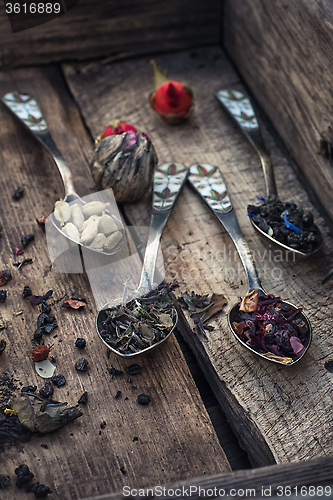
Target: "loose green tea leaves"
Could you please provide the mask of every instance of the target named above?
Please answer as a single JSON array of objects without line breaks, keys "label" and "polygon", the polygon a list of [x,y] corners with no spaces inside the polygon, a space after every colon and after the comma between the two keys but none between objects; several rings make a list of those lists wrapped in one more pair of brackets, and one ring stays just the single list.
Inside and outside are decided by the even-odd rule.
[{"label": "loose green tea leaves", "polygon": [[143,296],[133,299],[124,306],[123,305],[113,308],[108,308],[100,311],[97,322],[100,335],[109,347],[123,355],[133,355],[133,353],[139,353],[160,342],[168,336],[174,326],[176,319],[176,313],[172,301],[168,295],[169,290],[169,286],[165,284],[161,284]]},{"label": "loose green tea leaves", "polygon": [[21,396],[16,398],[12,405],[12,409],[16,411],[19,420],[21,424],[32,432],[48,433],[58,429],[68,423],[72,422],[83,414],[75,407],[68,407],[66,403],[47,401],[31,394],[21,394]]}]

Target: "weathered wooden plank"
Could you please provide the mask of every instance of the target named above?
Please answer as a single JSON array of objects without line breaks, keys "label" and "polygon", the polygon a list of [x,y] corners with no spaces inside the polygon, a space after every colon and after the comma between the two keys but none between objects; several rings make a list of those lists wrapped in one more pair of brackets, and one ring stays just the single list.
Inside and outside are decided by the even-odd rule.
[{"label": "weathered wooden plank", "polygon": [[[236,499],[253,498],[291,498],[295,499],[300,497],[308,499],[315,497],[333,498],[332,456],[323,458],[290,464],[281,464],[249,470],[198,478],[190,481],[180,481],[168,484],[155,490],[161,499],[175,498],[173,492],[177,491],[177,497],[182,499],[187,497],[191,487],[191,497],[196,500],[204,497],[213,496],[224,497],[231,496]],[[97,497],[93,500],[120,500],[124,498],[123,491],[116,494]]]},{"label": "weathered wooden plank", "polygon": [[[112,354],[107,358],[105,348],[97,336],[95,328],[96,308],[86,275],[60,274],[51,268],[44,234],[35,222],[35,218],[51,211],[55,201],[64,195],[60,178],[51,159],[32,137],[1,106],[0,110],[1,222],[4,229],[0,238],[1,251],[0,269],[9,269],[14,278],[7,284],[8,298],[0,307],[1,315],[7,326],[0,334],[8,343],[0,362],[0,369],[14,375],[18,386],[36,384],[40,390],[44,383],[35,372],[29,355],[39,309],[21,298],[22,286],[30,285],[34,293],[39,294],[53,288],[52,309],[59,324],[55,337],[45,338],[45,344],[54,343],[52,353],[56,360],[57,372],[65,375],[67,383],[63,388],[55,389],[55,398],[75,405],[83,392],[88,391],[88,405],[82,408],[83,416],[72,424],[54,433],[37,438],[28,443],[7,447],[2,455],[2,472],[14,477],[14,469],[21,463],[26,463],[34,473],[36,480],[49,486],[55,498],[64,499],[79,498],[120,490],[124,485],[143,486],[184,478],[230,470],[226,459],[176,340],[172,337],[159,349],[137,361],[142,367],[142,373],[130,378],[125,374],[113,379],[107,370],[112,366],[123,370],[134,361],[123,360]],[[0,74],[0,94],[16,89],[36,96],[58,146],[72,170],[78,192],[83,196],[95,190],[87,166],[91,153],[92,143],[59,70],[53,66],[42,69],[24,69]],[[20,243],[21,235],[34,232],[36,238],[25,251],[24,257],[33,258],[33,263],[19,271],[13,265],[12,246]],[[74,292],[85,295],[90,303],[86,310],[75,312],[61,307],[62,298]],[[89,360],[89,371],[80,375],[74,368],[75,361],[82,356]],[[25,185],[24,197],[15,203],[10,196],[18,185]],[[149,393],[152,401],[146,408],[137,404],[137,396],[141,393]],[[14,500],[23,496],[13,483],[5,494]],[[73,346],[77,337],[86,337],[87,345],[84,351],[79,351]],[[123,393],[119,399],[113,398],[119,389]],[[107,426],[101,428],[103,420]]]},{"label": "weathered wooden plank", "polygon": [[332,105],[331,77],[333,58],[331,48],[333,40],[333,31],[332,27],[333,9],[331,2],[315,0],[296,1],[292,0],[266,2],[261,0],[249,1],[232,1],[224,1],[224,45],[243,78],[270,118],[300,168],[314,189],[321,202],[329,214],[333,219],[333,207],[331,202],[333,185],[332,151],[333,137],[333,127],[330,109]]},{"label": "weathered wooden plank", "polygon": [[[192,86],[196,100],[196,110],[188,122],[176,127],[170,127],[151,111],[147,100],[151,72],[147,58],[104,66],[98,64],[65,66],[66,77],[88,127],[94,137],[111,118],[121,118],[144,130],[154,141],[160,161],[178,160],[188,165],[195,162],[208,162],[220,166],[243,231],[251,247],[264,288],[268,291],[303,306],[314,327],[313,345],[304,360],[290,369],[278,368],[255,358],[237,342],[229,331],[225,314],[212,322],[216,329],[205,339],[199,338],[194,332],[182,327],[182,332],[193,349],[206,376],[212,382],[217,398],[243,445],[256,465],[301,460],[322,456],[331,452],[332,429],[331,414],[332,382],[331,375],[325,368],[325,362],[331,359],[332,344],[329,333],[332,326],[331,284],[321,285],[322,278],[332,264],[330,253],[332,240],[317,210],[313,207],[286,158],[285,158],[264,126],[263,130],[267,148],[271,152],[278,188],[283,186],[283,199],[293,201],[307,209],[312,209],[325,236],[324,248],[320,257],[296,262],[287,258],[259,238],[246,218],[246,203],[255,203],[258,195],[264,194],[264,182],[258,157],[237,128],[223,112],[213,95],[219,89],[233,86],[242,89],[238,78],[220,49],[215,48],[158,57],[157,63],[163,68],[167,68],[169,75]],[[224,293],[231,306],[247,291],[244,274],[238,257],[229,237],[206,207],[189,188],[185,188],[175,207],[162,239],[167,277],[179,280],[181,290],[195,290],[199,293]],[[123,205],[127,216],[135,223],[147,220],[144,200],[140,203]]]},{"label": "weathered wooden plank", "polygon": [[11,67],[20,65],[48,63],[52,61],[70,60],[109,56],[113,54],[145,54],[153,52],[178,50],[200,45],[219,43],[219,34],[220,4],[218,0],[211,0],[203,5],[201,1],[175,0],[162,3],[156,0],[136,1],[138,0],[114,1],[94,0],[93,4],[88,0],[80,0],[73,10],[45,24],[17,32],[13,34],[5,10],[3,1],[0,6],[0,67]]}]

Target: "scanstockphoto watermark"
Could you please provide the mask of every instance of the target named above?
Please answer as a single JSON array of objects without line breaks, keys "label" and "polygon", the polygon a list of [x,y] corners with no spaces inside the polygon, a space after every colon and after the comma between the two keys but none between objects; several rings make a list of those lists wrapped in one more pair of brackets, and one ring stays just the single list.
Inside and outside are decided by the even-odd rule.
[{"label": "scanstockphoto watermark", "polygon": [[[204,278],[207,267],[210,269],[210,278],[218,282],[222,280],[229,282],[233,282],[240,281],[244,276],[244,270],[239,258],[237,251],[233,245],[228,245],[224,244],[218,249],[206,248],[202,249],[198,248],[181,248],[171,244],[164,253],[166,273],[170,278],[178,280],[192,281]],[[284,270],[278,265],[283,262],[295,262],[295,253],[274,248],[270,245],[267,249],[262,250],[258,249],[251,251],[251,255],[258,268],[260,264],[260,275],[262,279],[267,279],[275,281],[282,281]]]},{"label": "scanstockphoto watermark", "polygon": [[123,497],[139,498],[142,497],[146,498],[163,497],[175,498],[192,497],[192,496],[204,498],[228,497],[247,498],[254,497],[262,493],[261,491],[254,488],[228,488],[228,489],[216,487],[210,488],[204,488],[200,486],[193,485],[191,486],[185,486],[174,488],[159,486],[152,488],[147,488],[137,489],[126,486],[123,487]]},{"label": "scanstockphoto watermark", "polygon": [[79,0],[3,0],[5,7],[5,11],[8,17],[13,33],[14,33],[35,27],[53,20],[65,14],[74,8],[79,2]]}]

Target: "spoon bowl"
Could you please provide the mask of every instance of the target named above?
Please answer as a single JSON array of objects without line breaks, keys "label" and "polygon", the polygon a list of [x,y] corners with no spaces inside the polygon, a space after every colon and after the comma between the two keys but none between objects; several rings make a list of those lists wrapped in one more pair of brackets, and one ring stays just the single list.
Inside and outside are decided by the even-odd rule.
[{"label": "spoon bowl", "polygon": [[[266,188],[266,201],[262,206],[275,204],[278,200],[278,196],[272,163],[269,155],[265,148],[260,129],[260,126],[249,98],[239,91],[233,90],[220,90],[215,95],[229,115],[239,126],[246,137],[259,155],[263,171]],[[267,232],[258,226],[253,216],[249,216],[253,227],[265,238],[284,249],[303,257],[308,257],[318,252],[322,245],[323,239],[321,232],[317,225],[313,224],[308,228],[303,229],[299,228],[285,220],[285,224],[284,229],[292,234],[303,234],[304,238],[302,242],[298,242],[294,245],[290,246],[285,242],[273,237],[273,229],[268,223],[266,224]],[[306,237],[309,232],[316,242],[307,243]]]}]

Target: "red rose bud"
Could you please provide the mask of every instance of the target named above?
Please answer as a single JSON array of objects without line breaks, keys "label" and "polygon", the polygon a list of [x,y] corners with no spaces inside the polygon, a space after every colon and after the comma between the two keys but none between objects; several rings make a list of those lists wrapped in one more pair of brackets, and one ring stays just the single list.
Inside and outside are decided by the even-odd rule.
[{"label": "red rose bud", "polygon": [[136,132],[137,131],[135,127],[127,123],[121,121],[117,119],[111,121],[102,133],[96,138],[95,143],[99,143],[102,139],[110,136],[132,131]]},{"label": "red rose bud", "polygon": [[154,68],[155,92],[151,93],[149,97],[150,103],[153,109],[166,121],[170,124],[177,124],[188,118],[192,111],[194,106],[193,99],[193,92],[189,87],[180,82],[168,80],[159,70],[154,60],[151,61]]}]

